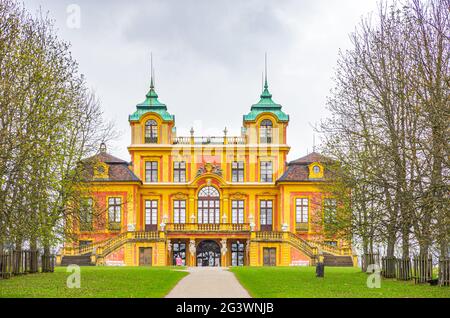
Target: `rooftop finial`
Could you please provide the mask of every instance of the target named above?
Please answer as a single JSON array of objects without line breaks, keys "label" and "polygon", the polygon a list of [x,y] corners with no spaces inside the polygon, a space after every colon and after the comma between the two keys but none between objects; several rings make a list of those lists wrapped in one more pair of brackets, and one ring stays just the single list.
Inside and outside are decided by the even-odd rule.
[{"label": "rooftop finial", "polygon": [[154,73],[153,66],[153,55],[151,51],[151,83],[150,87],[153,88],[154,88],[154,75],[153,71]]},{"label": "rooftop finial", "polygon": [[261,88],[262,92],[264,89],[264,71],[262,72],[261,85],[262,85]]},{"label": "rooftop finial", "polygon": [[264,88],[268,88],[267,75],[267,52],[265,52],[265,83]]}]

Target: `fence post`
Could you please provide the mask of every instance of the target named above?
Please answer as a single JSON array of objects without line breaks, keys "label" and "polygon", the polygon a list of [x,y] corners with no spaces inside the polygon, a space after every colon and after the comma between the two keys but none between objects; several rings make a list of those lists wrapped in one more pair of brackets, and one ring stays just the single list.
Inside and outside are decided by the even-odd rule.
[{"label": "fence post", "polygon": [[411,278],[411,260],[408,256],[408,258],[397,259],[397,273],[396,278],[399,280],[410,280]]},{"label": "fence post", "polygon": [[438,277],[440,287],[441,286],[450,286],[450,258],[442,258],[444,259],[439,259],[439,272]]}]

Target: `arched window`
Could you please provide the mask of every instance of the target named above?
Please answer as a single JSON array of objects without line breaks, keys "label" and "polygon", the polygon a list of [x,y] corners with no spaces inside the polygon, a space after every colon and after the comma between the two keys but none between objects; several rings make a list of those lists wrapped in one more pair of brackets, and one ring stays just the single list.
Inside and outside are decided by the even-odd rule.
[{"label": "arched window", "polygon": [[260,143],[272,143],[272,132],[273,124],[271,120],[266,119],[262,121],[260,127]]},{"label": "arched window", "polygon": [[157,143],[158,141],[158,126],[156,121],[154,120],[148,120],[145,125],[145,143]]},{"label": "arched window", "polygon": [[220,223],[220,196],[219,191],[215,188],[210,186],[206,186],[199,191],[198,198],[198,223],[200,224],[207,223],[212,224],[216,224]]}]

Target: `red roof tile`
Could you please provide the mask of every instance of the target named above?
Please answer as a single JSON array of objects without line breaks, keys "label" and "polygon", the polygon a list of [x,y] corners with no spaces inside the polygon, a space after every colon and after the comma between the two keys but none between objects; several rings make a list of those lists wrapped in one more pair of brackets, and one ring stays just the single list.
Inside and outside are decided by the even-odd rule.
[{"label": "red roof tile", "polygon": [[[85,179],[93,181],[112,182],[141,181],[133,172],[129,167],[128,162],[122,160],[104,152],[103,152],[84,160],[86,174]],[[108,175],[108,179],[94,179],[94,167],[96,162],[102,162],[107,164],[109,168]]]}]

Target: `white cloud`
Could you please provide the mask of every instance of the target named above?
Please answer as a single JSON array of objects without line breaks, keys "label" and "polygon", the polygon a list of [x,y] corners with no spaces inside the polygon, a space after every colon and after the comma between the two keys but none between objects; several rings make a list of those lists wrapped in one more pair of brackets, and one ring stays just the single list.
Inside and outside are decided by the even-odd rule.
[{"label": "white cloud", "polygon": [[176,115],[178,134],[186,134],[195,121],[201,120],[205,134],[220,134],[226,125],[231,134],[239,134],[243,116],[259,98],[265,50],[269,55],[269,85],[275,101],[283,105],[283,110],[292,116],[288,132],[288,141],[292,147],[289,159],[294,159],[312,150],[312,130],[310,126],[326,116],[325,101],[331,86],[338,50],[349,46],[348,36],[362,16],[376,8],[376,0],[264,1],[257,0],[243,1],[117,1],[76,1],[81,9],[81,29],[69,29],[66,25],[66,7],[75,1],[47,0],[25,0],[25,5],[34,11],[39,5],[55,19],[61,37],[72,43],[72,51],[88,81],[100,98],[106,117],[113,120],[124,135],[108,148],[116,155],[128,160],[127,146],[131,142],[127,116],[134,111],[135,105],[143,100],[148,89],[150,73],[149,56],[153,50],[157,81],[157,90],[161,101],[167,104],[170,112]]}]

